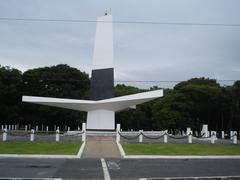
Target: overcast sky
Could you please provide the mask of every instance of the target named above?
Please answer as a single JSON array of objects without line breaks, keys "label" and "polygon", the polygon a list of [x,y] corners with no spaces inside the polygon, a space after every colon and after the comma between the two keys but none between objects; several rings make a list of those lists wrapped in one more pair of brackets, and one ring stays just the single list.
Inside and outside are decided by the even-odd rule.
[{"label": "overcast sky", "polygon": [[[206,77],[220,79],[240,79],[240,26],[231,27],[221,26],[188,26],[166,25],[120,24],[114,24],[114,46],[115,80],[185,80],[195,77]],[[112,8],[113,21],[146,21],[169,22],[240,24],[240,0],[0,0],[0,17],[27,18],[66,19],[96,20],[96,17],[103,15],[106,8]],[[47,22],[0,21],[0,65],[15,67],[23,71],[32,68],[54,65],[62,63],[70,65],[88,73],[91,69],[92,56],[96,23]],[[162,87],[171,87],[172,84],[166,83],[153,83]],[[149,86],[146,83],[139,86]]]}]

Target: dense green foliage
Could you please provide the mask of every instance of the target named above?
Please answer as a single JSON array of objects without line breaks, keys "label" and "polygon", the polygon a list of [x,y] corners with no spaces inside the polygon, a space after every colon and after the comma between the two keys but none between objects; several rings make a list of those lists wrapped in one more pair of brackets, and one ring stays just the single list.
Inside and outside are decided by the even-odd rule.
[{"label": "dense green foliage", "polygon": [[[210,130],[240,130],[240,81],[236,81],[232,86],[222,87],[214,79],[198,78],[194,78],[187,81],[182,82],[178,84],[172,89],[164,89],[164,97],[155,100],[138,106],[136,109],[128,109],[124,111],[116,113],[116,122],[121,124],[122,129],[132,129],[137,130],[141,129],[148,130],[153,130],[168,129],[173,131],[184,129],[188,127],[198,130],[203,123],[208,123]],[[0,66],[0,124],[17,124],[21,125],[30,124],[33,126],[37,125],[41,126],[42,124],[50,126],[52,128],[55,124],[62,129],[67,125],[75,128],[82,123],[86,121],[86,113],[46,106],[30,104],[21,102],[22,95],[68,98],[85,99],[89,98],[90,80],[87,74],[69,66],[60,64],[56,66],[33,69],[27,71],[23,73],[16,69]],[[136,87],[128,86],[119,83],[115,88],[114,96],[120,96],[143,92],[149,90],[140,89]],[[158,87],[152,87],[150,90],[158,89]]]},{"label": "dense green foliage", "polygon": [[90,84],[90,80],[87,74],[82,72],[75,68],[72,68],[67,65],[56,65],[58,66],[46,67],[29,70],[23,73],[15,69],[1,67],[0,78],[0,108],[1,106],[0,116],[1,124],[15,124],[17,123],[21,125],[30,124],[33,126],[37,125],[41,126],[42,124],[47,125],[52,129],[54,124],[58,125],[62,130],[66,125],[75,128],[86,120],[86,113],[65,109],[26,103],[21,102],[22,95],[37,96],[67,98],[75,98],[84,99],[88,97],[88,95]]}]

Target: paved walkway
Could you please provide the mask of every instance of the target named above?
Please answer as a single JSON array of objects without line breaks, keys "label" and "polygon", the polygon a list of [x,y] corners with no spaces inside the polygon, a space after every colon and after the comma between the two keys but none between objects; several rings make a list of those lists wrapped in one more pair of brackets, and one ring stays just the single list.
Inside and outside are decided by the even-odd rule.
[{"label": "paved walkway", "polygon": [[86,145],[83,152],[82,158],[121,158],[121,156],[116,143],[115,141],[115,137],[107,136],[88,136],[87,138]]}]

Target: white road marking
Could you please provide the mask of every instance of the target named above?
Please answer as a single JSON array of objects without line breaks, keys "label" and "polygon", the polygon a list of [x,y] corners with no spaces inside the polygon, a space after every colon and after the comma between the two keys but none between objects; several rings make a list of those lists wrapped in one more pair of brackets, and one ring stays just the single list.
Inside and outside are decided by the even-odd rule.
[{"label": "white road marking", "polygon": [[119,170],[120,168],[120,166],[114,161],[108,161],[107,164],[108,168],[114,170]]},{"label": "white road marking", "polygon": [[104,159],[102,158],[101,157],[102,169],[103,167],[104,180],[110,180],[111,179],[110,176],[107,166],[107,165]]}]

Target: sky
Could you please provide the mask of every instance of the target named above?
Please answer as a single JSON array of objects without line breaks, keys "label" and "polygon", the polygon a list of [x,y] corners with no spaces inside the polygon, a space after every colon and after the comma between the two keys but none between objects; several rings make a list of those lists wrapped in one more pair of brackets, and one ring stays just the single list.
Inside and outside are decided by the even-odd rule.
[{"label": "sky", "polygon": [[[114,55],[115,81],[181,81],[196,77],[204,77],[213,78],[221,80],[235,80],[240,79],[240,26],[185,26],[175,25],[117,24],[113,24],[114,32]],[[240,0],[234,0],[124,0],[22,0],[0,0],[0,18],[29,18],[95,20],[98,16],[102,16],[107,8],[111,8],[113,17],[113,21],[140,21],[163,22],[208,23],[231,24],[240,24]],[[25,71],[29,69],[60,64],[67,64],[90,74],[91,69],[96,23],[45,22],[4,21],[0,19],[0,64],[4,66],[10,66]],[[129,83],[128,84],[141,87],[146,87],[156,85],[160,87],[173,87],[175,83]],[[231,84],[233,82],[221,82],[222,85],[227,84]]]}]

